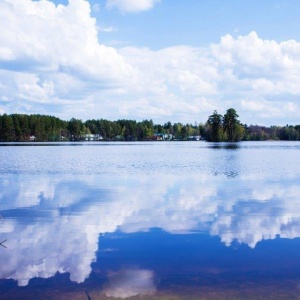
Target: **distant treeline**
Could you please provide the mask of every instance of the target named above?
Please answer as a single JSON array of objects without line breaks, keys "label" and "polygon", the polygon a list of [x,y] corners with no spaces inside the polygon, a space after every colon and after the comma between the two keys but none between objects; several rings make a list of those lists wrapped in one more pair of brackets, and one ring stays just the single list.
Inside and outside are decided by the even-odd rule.
[{"label": "distant treeline", "polygon": [[267,127],[255,125],[243,125],[237,119],[238,116],[234,109],[229,109],[223,117],[216,112],[208,118],[207,123],[191,124],[174,123],[168,122],[164,124],[154,124],[152,120],[144,120],[139,122],[134,120],[124,120],[111,121],[103,119],[94,119],[83,122],[82,120],[73,118],[69,121],[65,121],[53,116],[41,115],[36,114],[32,115],[20,114],[0,115],[0,141],[66,141],[93,140],[116,141],[170,140],[183,140],[204,139],[210,141],[267,140],[300,140],[300,125],[292,126],[275,126]]}]

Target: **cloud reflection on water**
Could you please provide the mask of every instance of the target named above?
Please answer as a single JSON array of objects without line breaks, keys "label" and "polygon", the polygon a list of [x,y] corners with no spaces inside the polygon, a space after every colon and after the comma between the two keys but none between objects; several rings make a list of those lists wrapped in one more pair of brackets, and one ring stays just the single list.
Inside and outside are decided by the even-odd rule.
[{"label": "cloud reflection on water", "polygon": [[[235,240],[254,248],[259,241],[266,239],[273,239],[278,235],[283,238],[294,238],[300,236],[300,214],[297,209],[299,200],[300,188],[293,178],[281,181],[259,180],[248,178],[234,178],[229,180],[223,176],[181,178],[177,177],[122,177],[113,179],[109,176],[80,176],[61,178],[37,176],[20,177],[12,175],[8,175],[0,179],[0,213],[5,217],[0,227],[1,236],[8,239],[7,244],[9,251],[0,251],[0,260],[6,262],[0,270],[0,278],[16,279],[21,287],[28,284],[29,279],[36,277],[49,278],[58,272],[62,273],[69,272],[71,281],[82,282],[89,277],[91,270],[91,263],[95,261],[98,244],[99,234],[112,233],[118,230],[128,233],[147,231],[155,227],[171,233],[186,233],[198,231],[205,232],[219,237],[228,246]],[[106,291],[106,295],[134,295],[139,288],[146,293],[154,290],[151,270],[124,270],[110,275]],[[131,289],[124,289],[129,283],[125,281],[136,276],[146,279],[138,286],[130,285]]]}]

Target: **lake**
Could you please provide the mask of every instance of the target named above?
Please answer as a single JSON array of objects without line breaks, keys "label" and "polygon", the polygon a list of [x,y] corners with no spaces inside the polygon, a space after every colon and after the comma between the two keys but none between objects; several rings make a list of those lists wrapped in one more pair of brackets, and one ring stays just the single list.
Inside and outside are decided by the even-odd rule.
[{"label": "lake", "polygon": [[241,142],[237,144],[217,143],[196,142],[64,143],[0,143],[0,242],[4,241],[0,247],[0,299],[112,299],[116,298],[139,299],[300,299],[300,142]]}]

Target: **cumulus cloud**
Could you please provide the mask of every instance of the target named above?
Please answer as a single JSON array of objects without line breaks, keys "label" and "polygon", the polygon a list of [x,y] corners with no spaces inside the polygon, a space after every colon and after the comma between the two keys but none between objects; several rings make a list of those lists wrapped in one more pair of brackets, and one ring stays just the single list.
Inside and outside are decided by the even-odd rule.
[{"label": "cumulus cloud", "polygon": [[[75,104],[78,96],[85,101],[91,96],[87,94],[87,90],[92,90],[95,85],[103,89],[122,85],[122,80],[132,72],[131,68],[118,53],[115,49],[99,43],[96,21],[91,15],[91,8],[88,1],[78,0],[70,0],[68,5],[56,5],[50,1],[37,1],[25,0],[13,1],[7,0],[0,3],[0,21],[4,29],[0,34],[0,55],[1,69],[0,76],[2,84],[0,87],[2,96],[11,99],[7,105],[15,106],[17,100],[20,106],[27,103],[31,104],[39,102],[40,104],[49,103],[56,105],[61,105],[67,100],[72,100],[72,104]],[[77,91],[73,95],[73,87]]]},{"label": "cumulus cloud", "polygon": [[[1,1],[1,22],[6,25],[6,30],[0,33],[1,60],[6,63],[5,70],[14,69],[18,64],[18,70],[20,70],[23,64],[25,71],[60,71],[69,72],[73,75],[84,76],[99,76],[103,78],[118,76],[118,72],[122,71],[122,67],[126,72],[126,65],[118,54],[115,49],[99,44],[97,35],[96,24],[96,20],[90,16],[91,10],[88,2],[80,0],[70,0],[67,6],[60,5],[56,6],[51,1],[32,1],[28,0],[12,1]],[[9,36],[8,33],[18,32]]]},{"label": "cumulus cloud", "polygon": [[106,7],[110,9],[112,8],[116,8],[122,12],[136,13],[139,12],[148,10],[152,8],[156,3],[160,2],[160,0],[108,0],[106,6]]},{"label": "cumulus cloud", "polygon": [[[300,78],[300,58],[298,50],[300,44],[293,40],[281,42],[262,40],[254,31],[245,36],[234,37],[230,35],[223,36],[218,44],[213,44],[206,48],[196,48],[184,46],[172,47],[156,51],[148,49],[128,48],[122,48],[121,53],[138,71],[139,87],[142,92],[148,91],[148,100],[152,96],[161,100],[157,103],[151,99],[149,106],[161,108],[166,112],[172,103],[171,114],[179,116],[181,111],[187,114],[203,116],[214,109],[224,111],[228,107],[232,106],[241,112],[245,122],[252,122],[254,114],[257,120],[276,120],[281,123],[285,118],[296,121],[296,110],[299,105],[299,101],[297,97],[300,93],[298,82]],[[148,81],[152,83],[149,87]]]},{"label": "cumulus cloud", "polygon": [[[111,32],[117,29],[113,27],[98,28],[95,20],[91,15],[91,4],[86,0],[70,0],[67,5],[55,5],[52,1],[12,0],[0,1],[0,20],[3,29],[0,34],[0,111],[8,113],[21,112],[54,114],[64,118],[79,117],[83,119],[104,117],[110,119],[116,119],[121,117],[140,118],[150,118],[162,122],[169,120],[186,122],[205,121],[209,113],[216,109],[223,113],[230,106],[235,107],[240,114],[242,121],[249,123],[255,118],[257,122],[280,123],[286,124],[287,117],[290,123],[297,122],[297,111],[299,107],[300,82],[300,43],[294,40],[280,42],[263,39],[255,32],[235,37],[229,34],[222,37],[219,42],[203,48],[187,46],[175,46],[155,51],[147,48],[125,47],[118,49],[101,44],[101,31]],[[157,1],[127,1],[109,0],[106,7],[115,7],[123,11],[139,11],[151,8]]]},{"label": "cumulus cloud", "polygon": [[[300,53],[300,43],[293,40],[279,42],[260,38],[255,31],[243,36],[224,35],[218,43],[204,47],[176,46],[155,50],[149,48],[123,47],[114,48],[101,43],[101,33],[115,31],[115,27],[98,27],[95,20],[91,15],[91,7],[89,1],[79,0],[70,0],[67,5],[55,5],[52,1],[6,0],[0,2],[0,23],[2,29],[0,35],[0,111],[8,113],[20,112],[53,114],[65,118],[78,117],[82,119],[95,118],[115,119],[128,117],[140,119],[151,118],[158,122],[175,121],[188,122],[205,121],[210,113],[216,109],[222,114],[229,107],[236,107],[243,122],[250,123],[255,119],[257,123],[286,124],[288,119],[290,124],[298,122],[297,111],[299,107]],[[124,11],[137,11],[151,8],[156,1],[111,1],[106,2],[108,7],[114,7]]]},{"label": "cumulus cloud", "polygon": [[[140,117],[145,118],[150,115],[152,117],[157,118],[158,116],[162,119],[170,118],[182,120],[182,114],[187,122],[186,115],[207,115],[213,109],[217,109],[217,103],[213,98],[217,93],[216,78],[218,76],[217,71],[210,58],[206,56],[204,49],[196,49],[185,46],[177,46],[155,51],[145,48],[141,49],[133,47],[127,47],[120,50],[120,52],[133,67],[136,71],[136,83],[132,86],[127,86],[127,91],[129,95],[136,93],[135,102],[131,101],[126,101],[126,113],[130,115],[138,113]],[[197,116],[193,121],[198,119]]]}]

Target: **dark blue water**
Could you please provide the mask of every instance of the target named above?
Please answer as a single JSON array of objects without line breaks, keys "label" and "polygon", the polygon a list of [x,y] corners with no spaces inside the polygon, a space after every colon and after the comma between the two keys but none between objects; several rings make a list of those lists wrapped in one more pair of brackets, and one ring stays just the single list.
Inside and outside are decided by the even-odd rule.
[{"label": "dark blue water", "polygon": [[4,144],[0,144],[0,242],[6,240],[0,248],[0,299],[89,299],[106,299],[110,298],[158,299],[298,299],[300,289],[300,142],[247,142],[236,144],[211,144],[203,142],[190,142],[146,143]]}]

